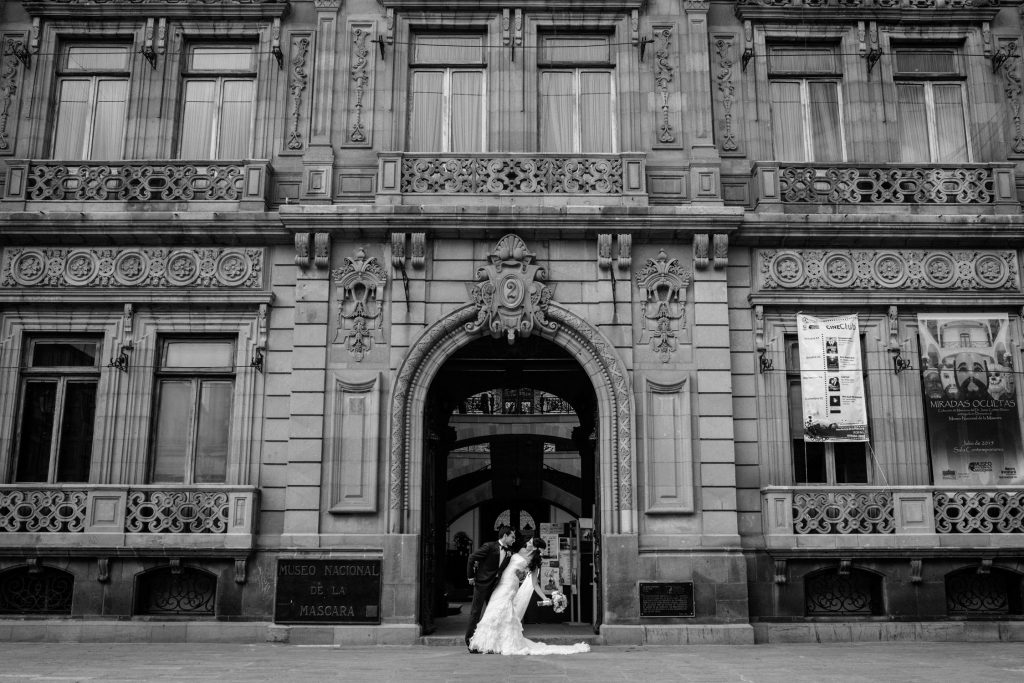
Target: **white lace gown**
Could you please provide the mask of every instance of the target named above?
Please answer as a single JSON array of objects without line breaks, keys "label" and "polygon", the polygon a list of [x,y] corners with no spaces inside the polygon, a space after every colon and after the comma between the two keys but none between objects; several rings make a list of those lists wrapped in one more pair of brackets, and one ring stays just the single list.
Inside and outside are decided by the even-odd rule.
[{"label": "white lace gown", "polygon": [[[523,634],[522,618],[531,600],[535,595],[533,583],[528,573],[527,560],[520,555],[514,554],[503,572],[470,642],[470,647],[481,652],[508,655],[538,655],[583,653],[590,650],[589,644],[581,642],[572,645],[558,646],[529,640]],[[527,578],[520,582],[515,570],[527,572]]]}]

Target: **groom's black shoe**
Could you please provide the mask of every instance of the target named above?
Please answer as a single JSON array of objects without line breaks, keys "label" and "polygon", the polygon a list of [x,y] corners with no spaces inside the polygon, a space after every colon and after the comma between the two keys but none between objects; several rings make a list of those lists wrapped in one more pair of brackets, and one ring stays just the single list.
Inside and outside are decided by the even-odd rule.
[{"label": "groom's black shoe", "polygon": [[481,652],[470,647],[467,647],[468,652],[472,654],[480,654]]}]

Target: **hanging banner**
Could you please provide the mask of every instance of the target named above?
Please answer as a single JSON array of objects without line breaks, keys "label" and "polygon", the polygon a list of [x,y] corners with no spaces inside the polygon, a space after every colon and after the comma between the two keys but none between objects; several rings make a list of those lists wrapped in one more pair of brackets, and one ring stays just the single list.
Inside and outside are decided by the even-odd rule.
[{"label": "hanging banner", "polygon": [[1019,412],[1014,380],[1012,352],[1009,341],[1009,322],[1007,314],[918,314],[921,355],[921,377],[926,406],[926,413],[934,481],[937,486],[954,483],[958,485],[1019,485],[1024,483],[1024,465]]},{"label": "hanging banner", "polygon": [[822,319],[798,313],[797,317],[803,411],[804,439],[809,442],[859,442],[868,440],[858,319],[856,315]]}]

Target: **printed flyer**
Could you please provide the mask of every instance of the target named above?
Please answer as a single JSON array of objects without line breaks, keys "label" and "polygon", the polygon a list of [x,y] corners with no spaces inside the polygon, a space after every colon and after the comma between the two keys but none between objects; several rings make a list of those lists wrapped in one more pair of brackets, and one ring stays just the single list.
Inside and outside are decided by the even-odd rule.
[{"label": "printed flyer", "polygon": [[804,439],[809,442],[859,442],[868,440],[858,319],[856,315],[822,319],[798,313],[797,317],[803,411]]},{"label": "printed flyer", "polygon": [[1019,411],[1013,371],[1013,357],[1009,339],[1009,320],[1006,314],[918,314],[921,357],[921,378],[925,400],[929,442],[935,485],[1019,485],[1024,483],[1024,466]]}]

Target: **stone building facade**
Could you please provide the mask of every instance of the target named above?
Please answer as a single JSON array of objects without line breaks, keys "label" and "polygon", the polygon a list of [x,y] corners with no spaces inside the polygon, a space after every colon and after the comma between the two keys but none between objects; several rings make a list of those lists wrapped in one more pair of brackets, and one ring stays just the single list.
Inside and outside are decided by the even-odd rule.
[{"label": "stone building facade", "polygon": [[[436,626],[458,585],[457,529],[475,546],[505,519],[522,529],[560,523],[573,550],[574,617],[610,643],[766,642],[781,639],[1022,638],[1024,486],[935,477],[938,442],[927,421],[921,328],[931,315],[1001,320],[999,362],[1018,401],[1023,295],[1020,269],[1023,142],[1020,2],[1008,0],[616,0],[443,3],[418,0],[13,0],[0,7],[0,588],[0,636],[27,637],[36,615],[67,637],[306,639],[310,642],[410,643]],[[796,315],[858,315],[869,441],[864,445],[804,442]],[[368,567],[379,579],[369,612],[352,615],[344,606],[292,620],[282,617],[285,577],[320,566]],[[1024,470],[1019,411],[998,423],[1007,461]],[[661,607],[641,599],[648,587],[692,587],[692,598]]]}]

